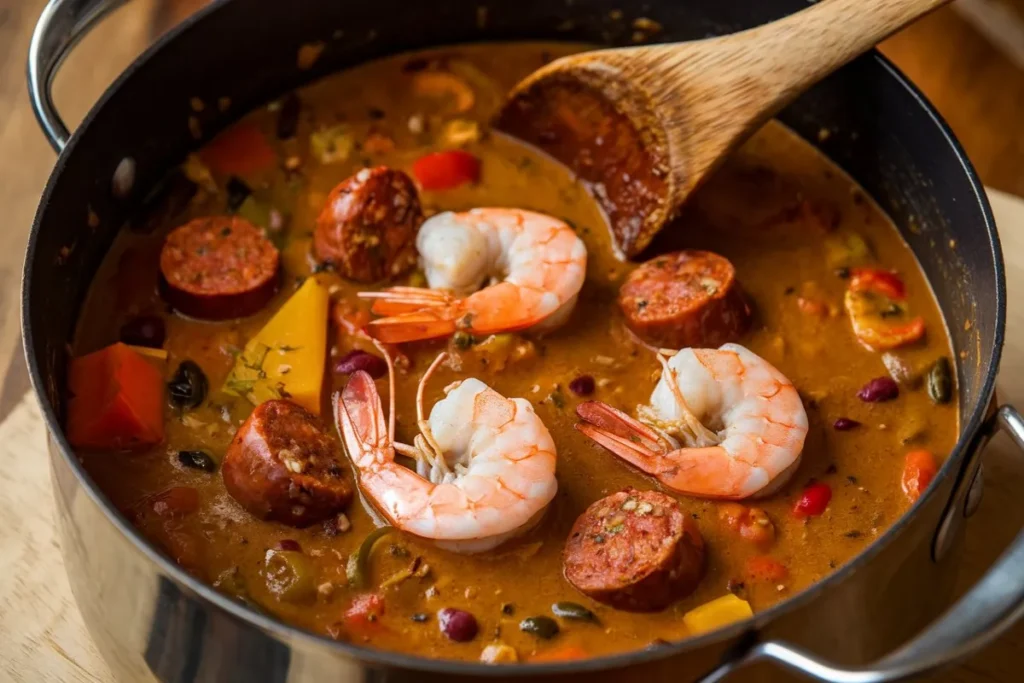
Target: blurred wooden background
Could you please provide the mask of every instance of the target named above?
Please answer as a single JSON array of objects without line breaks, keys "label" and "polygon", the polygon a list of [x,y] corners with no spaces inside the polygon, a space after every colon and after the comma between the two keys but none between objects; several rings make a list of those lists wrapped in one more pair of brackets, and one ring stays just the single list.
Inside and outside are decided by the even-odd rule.
[{"label": "blurred wooden background", "polygon": [[[887,42],[882,48],[924,91],[950,123],[988,186],[1024,196],[1024,0],[958,0],[956,6],[942,9]],[[3,220],[0,226],[0,421],[16,405],[29,386],[22,362],[18,329],[18,292],[24,242],[39,196],[55,157],[37,128],[25,94],[24,65],[31,29],[46,0],[0,0],[0,204]],[[56,101],[70,126],[76,124],[107,85],[154,37],[203,4],[205,0],[134,0],[85,39],[56,80]],[[989,457],[986,498],[978,515],[971,520],[962,586],[969,586],[1021,527],[1024,516],[1019,497],[1024,487],[1024,465]],[[964,664],[933,679],[947,683],[1008,683],[1024,680],[1024,625],[1019,625],[999,642]],[[4,651],[8,638],[0,638],[0,673],[12,671],[5,666],[27,654]],[[99,672],[84,671],[69,678],[44,678],[48,680],[101,680]],[[1003,235],[1005,249],[1024,248],[1024,237]],[[44,681],[41,668],[38,676],[22,669],[15,680]],[[29,659],[54,655],[52,648],[34,647]],[[74,664],[72,656],[65,652],[61,656]]]}]

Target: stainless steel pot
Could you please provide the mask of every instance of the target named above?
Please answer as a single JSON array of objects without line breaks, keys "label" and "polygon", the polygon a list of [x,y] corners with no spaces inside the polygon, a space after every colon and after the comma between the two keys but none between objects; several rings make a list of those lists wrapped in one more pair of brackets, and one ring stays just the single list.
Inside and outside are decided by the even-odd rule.
[{"label": "stainless steel pot", "polygon": [[[60,156],[41,202],[28,247],[23,284],[23,333],[28,364],[47,421],[63,551],[73,591],[98,647],[122,680],[279,682],[322,681],[455,681],[472,677],[583,680],[717,681],[747,664],[758,681],[780,674],[770,661],[824,682],[867,683],[899,680],[933,670],[972,652],[997,637],[1024,612],[1024,534],[955,607],[936,619],[955,574],[963,521],[980,497],[980,449],[993,431],[1002,427],[1024,449],[1024,421],[1011,406],[990,410],[1004,327],[1005,289],[998,237],[980,183],[949,130],[918,92],[879,54],[866,55],[829,78],[790,106],[780,118],[850,173],[897,222],[934,287],[961,359],[957,367],[963,432],[934,484],[910,511],[860,556],[813,587],[741,624],[701,637],[649,650],[578,662],[504,667],[430,660],[334,642],[293,628],[227,598],[181,571],[135,531],[84,472],[61,431],[67,343],[88,283],[117,231],[159,194],[162,175],[196,145],[187,123],[190,98],[231,98],[228,112],[204,111],[203,130],[212,133],[257,104],[325,73],[383,54],[431,45],[490,39],[567,39],[609,43],[629,40],[629,25],[609,20],[614,0],[448,0],[442,3],[352,2],[282,3],[275,0],[223,0],[186,21],[135,62],[106,93],[72,137],[56,112],[48,90],[56,67],[92,22],[125,0],[50,0],[37,26],[28,62],[29,88],[40,122]],[[666,41],[745,29],[801,8],[800,0],[651,0],[642,13],[662,24]],[[326,48],[313,70],[301,71],[294,58],[300,44],[323,41]],[[89,210],[101,218],[94,233],[85,226]],[[488,7],[486,27],[478,25],[480,1]],[[824,127],[832,133],[822,142],[816,134]]]}]

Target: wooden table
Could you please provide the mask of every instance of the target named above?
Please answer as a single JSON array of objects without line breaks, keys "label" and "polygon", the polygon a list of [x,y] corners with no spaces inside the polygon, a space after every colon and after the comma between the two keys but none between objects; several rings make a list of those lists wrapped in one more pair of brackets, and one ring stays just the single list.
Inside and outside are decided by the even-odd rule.
[{"label": "wooden table", "polygon": [[[23,68],[31,27],[45,0],[0,0],[0,175],[0,202],[5,220],[0,236],[0,520],[10,520],[0,526],[0,680],[73,683],[108,681],[110,676],[84,629],[69,592],[52,526],[52,503],[42,427],[33,397],[24,395],[28,387],[17,334],[17,294],[24,238],[54,157],[36,126],[25,95]],[[960,136],[987,184],[1024,194],[1024,126],[1019,115],[1024,98],[1024,73],[946,9],[887,44],[885,50],[925,88]],[[70,124],[78,121],[106,85],[153,37],[155,25],[160,28],[203,0],[135,0],[85,40],[57,80],[57,102]],[[980,511],[969,522],[961,590],[971,585],[1023,525],[1024,461],[1003,436],[996,438],[986,454],[986,492]],[[1024,375],[1024,303],[1024,258],[1024,202],[996,193],[992,198],[1003,238],[1010,287],[1007,344],[998,388],[1004,400],[1024,406],[1024,388],[1016,380]],[[1024,624],[1020,624],[997,643],[965,663],[932,679],[946,683],[1006,683],[1023,680]]]}]

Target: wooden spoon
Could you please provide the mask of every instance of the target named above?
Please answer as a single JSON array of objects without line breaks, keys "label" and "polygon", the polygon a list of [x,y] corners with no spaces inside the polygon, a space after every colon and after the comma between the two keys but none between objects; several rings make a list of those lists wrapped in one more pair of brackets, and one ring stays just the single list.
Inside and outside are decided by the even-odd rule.
[{"label": "wooden spoon", "polygon": [[497,127],[548,152],[575,172],[586,183],[609,218],[619,248],[628,258],[640,252],[667,221],[671,220],[689,195],[729,152],[812,84],[912,21],[950,0],[826,0],[778,21],[732,35],[681,43],[600,50],[568,56],[550,63],[517,84],[496,120]]}]

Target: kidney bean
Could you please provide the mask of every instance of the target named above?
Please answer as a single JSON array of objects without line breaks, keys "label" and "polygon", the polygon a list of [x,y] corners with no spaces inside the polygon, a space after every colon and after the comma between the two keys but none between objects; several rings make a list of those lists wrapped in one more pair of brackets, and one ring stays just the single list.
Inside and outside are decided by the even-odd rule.
[{"label": "kidney bean", "polygon": [[277,542],[277,549],[284,551],[302,552],[301,545],[296,541],[292,539],[283,539]]},{"label": "kidney bean", "polygon": [[862,401],[869,402],[879,402],[888,401],[897,398],[899,394],[899,388],[897,384],[891,377],[884,376],[873,379],[866,384],[858,391],[857,395]]},{"label": "kidney bean", "polygon": [[838,431],[848,431],[861,426],[861,423],[852,419],[844,417],[840,417],[833,423],[833,428]]},{"label": "kidney bean", "polygon": [[361,350],[355,350],[350,352],[337,361],[334,371],[339,374],[351,374],[361,370],[365,372],[375,379],[382,377],[387,373],[387,364],[385,360],[379,357]]},{"label": "kidney bean", "polygon": [[442,633],[455,642],[467,642],[473,640],[478,632],[478,624],[474,616],[468,612],[453,608],[442,608],[437,614],[440,629]]},{"label": "kidney bean", "polygon": [[165,340],[166,335],[164,319],[158,316],[147,315],[134,317],[129,320],[120,328],[119,339],[126,344],[137,346],[155,348],[161,348]]},{"label": "kidney bean", "polygon": [[581,375],[572,380],[569,384],[569,389],[575,394],[579,396],[589,396],[595,391],[595,382],[593,377],[589,375]]}]

